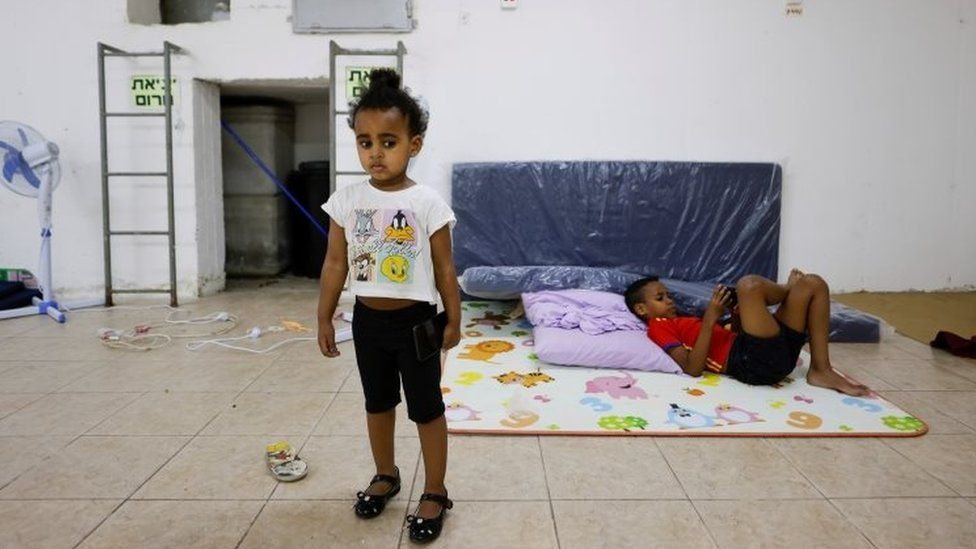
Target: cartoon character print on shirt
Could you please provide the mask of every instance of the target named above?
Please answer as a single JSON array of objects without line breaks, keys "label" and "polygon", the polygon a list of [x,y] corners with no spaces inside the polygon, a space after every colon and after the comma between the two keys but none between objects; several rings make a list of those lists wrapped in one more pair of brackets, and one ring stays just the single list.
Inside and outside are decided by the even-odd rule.
[{"label": "cartoon character print on shirt", "polygon": [[397,210],[395,215],[391,219],[385,230],[385,241],[401,244],[415,241],[413,225],[403,210]]},{"label": "cartoon character print on shirt", "polygon": [[385,276],[388,281],[401,284],[407,282],[410,273],[411,261],[405,257],[400,255],[387,255],[381,262],[380,272]]},{"label": "cartoon character print on shirt", "polygon": [[384,284],[411,285],[414,279],[413,273],[417,265],[420,248],[415,231],[418,226],[414,211],[402,208],[389,209],[357,209],[353,235],[356,244],[351,265],[356,281]]},{"label": "cartoon character print on shirt", "polygon": [[356,256],[353,260],[353,274],[356,281],[367,282],[371,282],[375,280],[375,273],[376,261],[375,256],[367,252],[363,252]]},{"label": "cartoon character print on shirt", "polygon": [[354,226],[353,235],[356,243],[363,244],[371,239],[376,237],[379,233],[375,225],[375,214],[380,210],[374,209],[356,209],[355,214],[356,218]]}]

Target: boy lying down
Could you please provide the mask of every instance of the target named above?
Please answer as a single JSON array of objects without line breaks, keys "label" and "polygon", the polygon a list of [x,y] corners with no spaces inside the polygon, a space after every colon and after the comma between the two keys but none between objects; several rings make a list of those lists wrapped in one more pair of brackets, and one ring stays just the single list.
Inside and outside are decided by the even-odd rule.
[{"label": "boy lying down", "polygon": [[[675,360],[685,373],[699,377],[705,370],[728,375],[744,383],[755,385],[772,385],[780,382],[792,372],[809,333],[812,361],[806,378],[809,384],[832,389],[860,397],[869,394],[870,389],[843,376],[832,368],[828,354],[829,316],[829,288],[820,276],[793,269],[785,286],[757,275],[746,275],[737,282],[735,292],[721,285],[717,286],[702,318],[676,316],[675,307],[664,285],[655,277],[644,278],[631,284],[625,292],[625,301],[629,309],[648,324],[648,336]],[[741,331],[736,332],[719,325],[717,321],[727,307],[738,313],[738,321]],[[770,313],[767,306],[780,304],[775,313]],[[737,305],[732,298],[737,295]]]}]

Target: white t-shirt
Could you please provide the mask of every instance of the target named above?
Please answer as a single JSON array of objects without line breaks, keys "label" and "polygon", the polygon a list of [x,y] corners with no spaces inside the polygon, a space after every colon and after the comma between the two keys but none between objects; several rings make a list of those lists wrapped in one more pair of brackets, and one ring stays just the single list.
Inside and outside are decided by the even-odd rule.
[{"label": "white t-shirt", "polygon": [[397,191],[382,191],[372,186],[368,181],[338,189],[321,208],[342,228],[347,241],[351,291],[356,295],[372,297],[402,298],[437,303],[437,293],[430,249],[430,236],[449,223],[452,229],[456,221],[454,213],[441,196],[428,187],[416,185]]}]

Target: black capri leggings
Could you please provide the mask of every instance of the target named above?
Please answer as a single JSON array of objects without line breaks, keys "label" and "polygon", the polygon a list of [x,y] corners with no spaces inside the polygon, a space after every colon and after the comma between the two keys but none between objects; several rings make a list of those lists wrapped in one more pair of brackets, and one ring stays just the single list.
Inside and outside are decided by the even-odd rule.
[{"label": "black capri leggings", "polygon": [[382,413],[394,408],[400,403],[400,378],[407,401],[408,416],[412,421],[423,424],[442,416],[445,410],[440,386],[441,370],[439,353],[424,362],[417,361],[412,332],[412,327],[436,315],[436,306],[426,303],[420,303],[401,309],[391,311],[371,309],[357,299],[354,310],[352,327],[358,368],[365,396],[365,408],[368,413]]}]

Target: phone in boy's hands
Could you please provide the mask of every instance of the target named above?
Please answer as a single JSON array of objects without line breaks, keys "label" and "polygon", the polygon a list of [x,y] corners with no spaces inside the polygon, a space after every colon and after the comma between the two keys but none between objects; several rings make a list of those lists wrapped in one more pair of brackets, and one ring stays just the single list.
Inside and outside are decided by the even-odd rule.
[{"label": "phone in boy's hands", "polygon": [[429,359],[440,351],[443,344],[443,337],[447,322],[447,316],[445,312],[441,312],[424,322],[413,327],[413,336],[417,360],[423,362]]},{"label": "phone in boy's hands", "polygon": [[726,287],[727,292],[729,297],[728,301],[727,306],[729,310],[734,310],[737,305],[738,300],[737,299],[737,293],[736,288],[732,287]]}]

